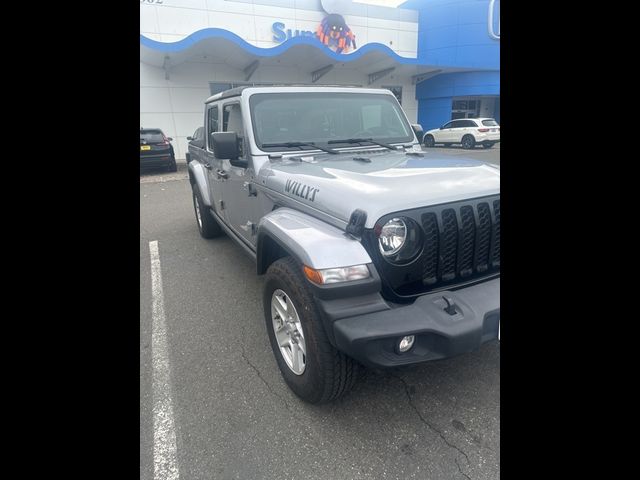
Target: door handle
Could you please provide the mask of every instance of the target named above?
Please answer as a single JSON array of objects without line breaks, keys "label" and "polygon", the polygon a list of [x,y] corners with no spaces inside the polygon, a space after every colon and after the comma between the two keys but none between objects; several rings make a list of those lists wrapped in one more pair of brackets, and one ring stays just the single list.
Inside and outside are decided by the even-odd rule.
[{"label": "door handle", "polygon": [[226,179],[228,178],[228,174],[225,172],[219,169],[216,172],[216,173],[219,179],[220,178]]},{"label": "door handle", "polygon": [[208,169],[211,170],[212,168],[212,166],[208,163],[203,163],[203,166]]}]

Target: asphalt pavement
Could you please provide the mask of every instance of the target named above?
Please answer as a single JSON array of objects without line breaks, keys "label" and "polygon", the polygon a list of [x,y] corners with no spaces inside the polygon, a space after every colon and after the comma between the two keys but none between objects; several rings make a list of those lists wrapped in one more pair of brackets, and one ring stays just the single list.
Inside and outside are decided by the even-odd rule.
[{"label": "asphalt pavement", "polygon": [[[283,382],[270,348],[261,303],[262,277],[256,276],[253,261],[226,236],[211,240],[201,239],[197,230],[184,163],[176,174],[150,173],[140,176],[140,479],[154,480],[154,360],[152,344],[152,273],[149,242],[157,241],[162,279],[169,380],[165,386],[172,401],[177,473],[180,479],[499,479],[500,450],[500,350],[498,342],[487,343],[480,350],[454,358],[411,367],[389,370],[365,370],[351,394],[331,404],[316,407],[300,401]],[[499,145],[490,150],[430,149],[442,154],[480,158],[499,163]]]}]

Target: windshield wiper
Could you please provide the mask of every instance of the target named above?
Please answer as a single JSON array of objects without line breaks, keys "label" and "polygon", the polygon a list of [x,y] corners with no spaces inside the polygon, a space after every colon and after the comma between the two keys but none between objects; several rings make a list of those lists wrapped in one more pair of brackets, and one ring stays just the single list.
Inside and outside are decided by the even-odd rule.
[{"label": "windshield wiper", "polygon": [[330,148],[320,146],[314,143],[310,142],[283,142],[281,143],[270,143],[260,145],[263,147],[299,147],[310,146],[315,148],[326,152],[332,154],[338,154],[337,151]]},{"label": "windshield wiper", "polygon": [[328,144],[347,143],[351,144],[352,143],[359,143],[368,142],[393,150],[397,150],[396,147],[389,144],[377,141],[371,138],[350,138],[352,139],[336,140],[331,140],[327,142]]}]

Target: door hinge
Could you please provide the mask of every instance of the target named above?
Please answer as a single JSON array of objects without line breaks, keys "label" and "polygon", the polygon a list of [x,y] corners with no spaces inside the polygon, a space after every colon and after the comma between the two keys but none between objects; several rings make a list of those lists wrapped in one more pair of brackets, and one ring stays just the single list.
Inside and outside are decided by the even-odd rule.
[{"label": "door hinge", "polygon": [[249,196],[257,196],[257,191],[254,186],[252,182],[244,182],[243,184],[243,188],[249,192],[248,195]]}]

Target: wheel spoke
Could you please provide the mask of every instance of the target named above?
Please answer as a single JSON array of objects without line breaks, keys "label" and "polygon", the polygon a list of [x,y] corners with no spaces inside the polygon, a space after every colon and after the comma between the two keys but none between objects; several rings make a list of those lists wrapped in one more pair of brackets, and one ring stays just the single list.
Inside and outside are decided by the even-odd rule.
[{"label": "wheel spoke", "polygon": [[277,295],[275,296],[276,302],[276,309],[277,307],[279,313],[284,311],[285,317],[284,315],[283,320],[287,318],[288,312],[288,308],[287,304],[284,300],[284,298]]},{"label": "wheel spoke", "polygon": [[300,318],[293,303],[287,294],[283,290],[277,289],[273,292],[271,299],[271,305],[272,323],[273,331],[279,352],[277,352],[285,362],[288,368],[297,375],[301,375],[305,372],[306,366],[306,346]]},{"label": "wheel spoke", "polygon": [[273,302],[272,305],[273,308],[282,321],[284,323],[287,319],[287,314],[286,309],[282,307],[282,305],[278,302]]},{"label": "wheel spoke", "polygon": [[300,349],[297,343],[293,342],[291,342],[291,343],[292,365],[295,372],[298,372],[300,369]]},{"label": "wheel spoke", "polygon": [[298,346],[302,353],[306,355],[306,347],[304,339],[301,334],[300,334],[297,339],[298,341]]},{"label": "wheel spoke", "polygon": [[278,345],[282,348],[290,344],[290,340],[289,336],[284,333],[281,330],[277,336]]}]

